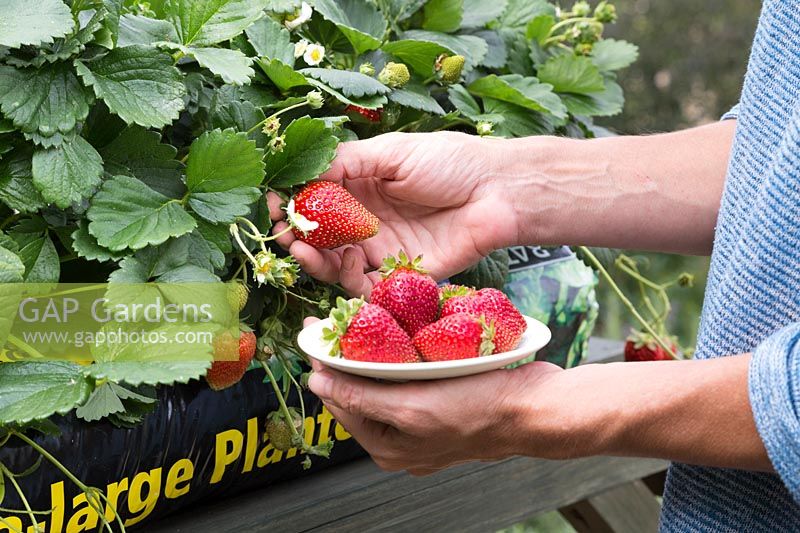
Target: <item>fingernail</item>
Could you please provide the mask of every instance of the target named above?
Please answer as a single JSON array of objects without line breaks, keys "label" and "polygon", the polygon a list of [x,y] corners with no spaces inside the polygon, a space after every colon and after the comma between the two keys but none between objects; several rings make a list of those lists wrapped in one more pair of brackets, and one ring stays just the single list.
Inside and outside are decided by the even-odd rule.
[{"label": "fingernail", "polygon": [[308,384],[310,390],[319,397],[324,400],[329,400],[331,395],[332,387],[332,379],[329,373],[322,371],[324,372],[315,372],[310,376]]}]

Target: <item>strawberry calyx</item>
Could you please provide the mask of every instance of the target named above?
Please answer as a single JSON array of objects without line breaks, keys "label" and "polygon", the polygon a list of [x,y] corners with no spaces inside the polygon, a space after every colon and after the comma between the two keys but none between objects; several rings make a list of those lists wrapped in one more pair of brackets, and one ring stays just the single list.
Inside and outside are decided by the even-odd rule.
[{"label": "strawberry calyx", "polygon": [[336,307],[330,311],[331,327],[323,329],[322,338],[331,345],[329,354],[333,357],[342,357],[341,348],[341,339],[346,333],[352,320],[365,302],[363,298],[358,298],[347,300],[338,296],[336,303]]},{"label": "strawberry calyx", "polygon": [[488,322],[482,314],[478,320],[483,330],[481,337],[482,341],[479,348],[479,356],[483,356],[492,355],[495,348],[494,339],[496,331],[494,321]]},{"label": "strawberry calyx", "polygon": [[447,302],[449,300],[455,297],[466,296],[472,296],[477,292],[474,288],[461,285],[449,284],[441,287],[439,292],[440,296],[440,306]]},{"label": "strawberry calyx", "polygon": [[423,257],[422,254],[411,260],[403,249],[398,252],[397,258],[391,255],[385,258],[381,267],[379,270],[385,280],[387,278],[393,273],[398,270],[407,270],[417,272],[421,274],[426,274],[429,272],[421,266]]}]

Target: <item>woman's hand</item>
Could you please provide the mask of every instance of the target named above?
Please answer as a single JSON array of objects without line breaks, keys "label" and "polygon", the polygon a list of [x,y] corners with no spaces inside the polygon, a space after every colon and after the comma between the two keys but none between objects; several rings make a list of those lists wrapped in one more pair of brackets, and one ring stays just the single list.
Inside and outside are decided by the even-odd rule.
[{"label": "woman's hand", "polygon": [[[516,222],[500,187],[493,186],[498,168],[502,168],[502,141],[485,140],[462,134],[448,132],[433,134],[388,134],[372,139],[341,144],[331,170],[320,178],[341,183],[382,222],[377,236],[355,246],[334,250],[317,250],[287,234],[277,241],[287,248],[309,274],[325,282],[340,282],[350,294],[368,296],[377,274],[365,275],[380,266],[385,257],[402,249],[411,256],[425,254],[424,265],[437,280],[462,271],[493,250],[513,243],[516,237]],[[269,206],[273,220],[282,220],[281,202],[277,195],[269,194]],[[279,222],[274,229],[276,233],[285,229],[285,222]]]}]

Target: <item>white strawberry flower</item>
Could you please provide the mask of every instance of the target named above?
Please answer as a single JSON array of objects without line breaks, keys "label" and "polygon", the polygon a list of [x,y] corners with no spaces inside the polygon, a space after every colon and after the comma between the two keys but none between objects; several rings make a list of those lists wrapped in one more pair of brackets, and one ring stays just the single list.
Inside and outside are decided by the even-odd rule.
[{"label": "white strawberry flower", "polygon": [[260,284],[268,283],[274,280],[272,273],[272,271],[276,257],[272,252],[261,252],[254,257],[254,272],[256,280]]},{"label": "white strawberry flower", "polygon": [[295,44],[294,53],[294,58],[299,58],[303,56],[306,51],[309,44],[308,40],[303,39]]},{"label": "white strawberry flower", "polygon": [[319,228],[319,223],[308,219],[303,215],[295,211],[295,203],[293,199],[289,201],[286,209],[287,217],[291,225],[300,231],[306,234]]},{"label": "white strawberry flower", "polygon": [[284,22],[285,27],[291,31],[295,29],[311,19],[313,12],[312,7],[306,2],[302,2],[300,9],[292,15],[287,17]]},{"label": "white strawberry flower", "polygon": [[324,59],[326,50],[322,45],[309,43],[304,53],[303,58],[306,63],[311,66],[316,66],[320,64]]}]

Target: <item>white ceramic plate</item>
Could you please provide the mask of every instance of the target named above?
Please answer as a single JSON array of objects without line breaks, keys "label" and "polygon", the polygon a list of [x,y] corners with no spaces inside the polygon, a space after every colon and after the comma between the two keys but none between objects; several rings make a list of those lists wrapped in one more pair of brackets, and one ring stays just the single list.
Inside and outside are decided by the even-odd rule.
[{"label": "white ceramic plate", "polygon": [[528,357],[546,345],[551,340],[551,333],[546,325],[535,319],[526,316],[527,328],[517,349],[507,352],[469,359],[439,362],[401,363],[378,363],[355,361],[329,355],[330,345],[322,339],[322,330],[330,325],[330,318],[315,323],[304,329],[298,337],[298,344],[310,357],[327,366],[346,373],[367,377],[398,381],[444,379],[476,374],[498,369]]}]

